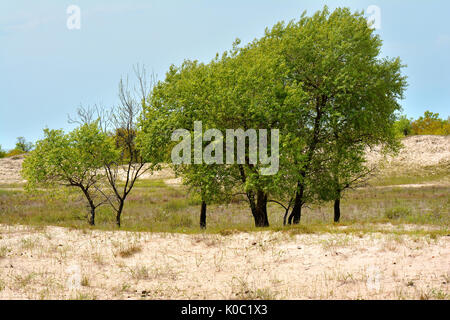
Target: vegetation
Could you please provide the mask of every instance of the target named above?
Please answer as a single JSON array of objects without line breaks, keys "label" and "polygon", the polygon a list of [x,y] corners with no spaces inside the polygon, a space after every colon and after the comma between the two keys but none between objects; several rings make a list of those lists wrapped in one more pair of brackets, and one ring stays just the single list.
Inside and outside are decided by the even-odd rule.
[{"label": "vegetation", "polygon": [[15,150],[22,151],[20,152],[26,153],[32,150],[33,149],[33,145],[31,142],[27,142],[24,137],[18,137],[17,140]]},{"label": "vegetation", "polygon": [[[127,79],[119,82],[119,105],[111,108],[80,108],[76,119],[70,121],[79,125],[74,131],[66,134],[60,130],[45,130],[45,138],[37,142],[35,150],[23,138],[19,138],[16,149],[30,154],[24,161],[23,175],[28,181],[28,189],[60,185],[79,187],[89,204],[89,223],[94,226],[97,208],[104,204],[110,204],[103,212],[114,212],[117,227],[121,226],[125,203],[142,174],[148,170],[159,170],[167,163],[182,180],[190,197],[167,202],[168,209],[178,210],[192,205],[200,206],[200,228],[206,228],[206,209],[244,201],[250,209],[255,227],[269,227],[269,217],[285,224],[298,224],[306,207],[318,208],[333,201],[334,222],[340,222],[344,194],[353,194],[371,178],[375,168],[369,167],[365,161],[364,152],[369,147],[382,146],[382,153],[395,153],[399,146],[399,136],[417,133],[444,132],[447,124],[430,111],[413,123],[405,117],[397,117],[406,84],[400,59],[380,58],[381,40],[368,25],[362,13],[353,13],[348,9],[337,9],[331,13],[326,7],[309,18],[304,13],[298,21],[281,22],[266,31],[264,36],[242,47],[237,39],[231,49],[207,63],[186,60],[181,66],[171,66],[163,81],[148,83],[144,68],[135,67],[138,84],[134,91],[129,88]],[[171,227],[192,228],[192,218],[179,215],[167,216],[167,211],[158,212],[159,218]],[[253,137],[267,146],[267,153],[253,149],[249,140]],[[243,153],[234,146],[236,141],[248,147]],[[255,129],[269,129],[271,133],[257,136]],[[240,130],[247,137],[239,141],[235,134]],[[397,214],[382,212],[383,220]],[[183,160],[179,163],[171,163],[175,155]],[[179,149],[178,139],[183,139],[183,149]],[[284,215],[272,214],[281,208]],[[232,149],[228,144],[230,128]],[[228,143],[224,146],[224,132]],[[200,155],[196,146],[201,146]]]},{"label": "vegetation", "polygon": [[0,144],[0,158],[9,157],[10,157],[23,154],[28,152],[32,150],[34,146],[32,142],[27,142],[24,137],[18,137],[17,140],[15,148],[9,151],[3,151]]},{"label": "vegetation", "polygon": [[450,135],[450,117],[446,120],[439,117],[439,113],[434,113],[429,111],[425,111],[424,115],[415,120],[409,119],[404,115],[400,116],[399,120],[395,123],[395,127],[396,131],[399,136],[420,135]]},{"label": "vegetation", "polygon": [[98,122],[83,125],[66,135],[62,130],[53,130],[45,129],[44,134],[45,138],[37,142],[36,149],[31,152],[25,159],[23,165],[23,175],[27,182],[28,188],[33,189],[40,185],[52,187],[65,186],[79,188],[85,196],[90,210],[89,221],[91,225],[95,225],[95,212],[97,208],[106,202],[103,196],[103,192],[100,185],[105,178],[100,172],[103,168],[103,164],[113,161],[116,157],[111,139],[99,130]]},{"label": "vegetation", "polygon": [[[268,230],[278,231],[283,230],[290,233],[359,233],[390,232],[383,227],[388,223],[395,224],[414,224],[419,227],[397,231],[402,234],[445,235],[449,233],[450,221],[450,203],[447,195],[450,190],[449,186],[413,188],[399,188],[391,187],[380,188],[349,189],[341,205],[346,214],[341,217],[340,225],[333,225],[333,205],[312,205],[305,208],[301,225],[283,228],[284,210],[276,203],[268,203],[268,215],[272,223]],[[239,231],[255,231],[253,217],[248,213],[248,206],[243,196],[234,198],[233,202],[226,205],[218,204],[211,204],[208,228],[202,232],[198,225],[198,208],[201,202],[197,195],[187,193],[187,186],[170,186],[159,180],[138,180],[125,208],[121,229],[132,231],[195,233],[201,232],[227,234]],[[0,224],[19,224],[40,226],[51,225],[73,228],[87,228],[86,216],[80,209],[86,201],[81,193],[72,188],[63,189],[64,193],[57,195],[49,193],[45,190],[37,190],[32,193],[25,192],[18,185],[16,188],[0,189]],[[102,206],[97,209],[95,228],[106,230],[116,230],[115,214],[110,206]]]},{"label": "vegetation", "polygon": [[[154,88],[144,108],[144,114],[138,134],[142,148],[148,161],[169,161],[174,146],[170,134],[180,127],[191,133],[196,130],[196,121],[201,121],[203,132],[212,127],[224,133],[228,128],[247,130],[253,128],[280,129],[280,166],[277,173],[268,176],[261,172],[267,166],[250,161],[257,154],[249,148],[242,157],[245,161],[224,166],[220,163],[197,163],[193,166],[175,165],[176,172],[201,195],[203,204],[217,199],[229,199],[232,194],[245,194],[257,228],[269,226],[267,206],[272,201],[290,210],[288,223],[299,224],[302,208],[307,204],[335,200],[337,213],[343,190],[364,177],[370,171],[364,166],[363,152],[365,147],[383,144],[385,152],[394,152],[397,146],[393,126],[406,83],[401,73],[402,66],[399,59],[379,59],[381,41],[368,26],[362,14],[353,14],[347,9],[337,9],[331,13],[326,8],[311,17],[302,16],[298,22],[278,23],[262,37],[243,47],[239,47],[240,41],[236,41],[232,50],[206,64],[186,60],[180,68],[172,66],[165,79]],[[215,157],[219,152],[214,145],[222,136],[215,134],[213,143],[209,144]],[[197,157],[194,148],[190,148],[188,159]],[[239,154],[234,150],[233,158],[238,160]],[[271,155],[275,151],[271,143]],[[213,187],[215,192],[208,192]]]}]

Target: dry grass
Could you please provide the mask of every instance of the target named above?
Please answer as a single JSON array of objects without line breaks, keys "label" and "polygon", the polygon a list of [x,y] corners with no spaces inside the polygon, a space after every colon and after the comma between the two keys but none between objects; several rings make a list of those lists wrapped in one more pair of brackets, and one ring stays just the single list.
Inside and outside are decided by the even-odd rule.
[{"label": "dry grass", "polygon": [[[391,225],[388,232],[365,233],[361,236],[355,233],[314,233],[290,235],[286,232],[234,232],[226,236],[214,234],[199,234],[193,235],[94,230],[87,232],[57,227],[38,228],[0,225],[0,232],[6,256],[0,260],[0,298],[17,299],[268,299],[448,299],[450,295],[448,262],[450,258],[450,238],[446,236],[431,237],[415,234],[408,235],[395,233],[401,226]],[[39,246],[33,246],[32,251],[24,251],[22,239],[39,239]],[[101,256],[102,263],[94,262],[96,256]],[[127,252],[123,258],[119,252]],[[411,231],[419,227],[410,226]]]}]

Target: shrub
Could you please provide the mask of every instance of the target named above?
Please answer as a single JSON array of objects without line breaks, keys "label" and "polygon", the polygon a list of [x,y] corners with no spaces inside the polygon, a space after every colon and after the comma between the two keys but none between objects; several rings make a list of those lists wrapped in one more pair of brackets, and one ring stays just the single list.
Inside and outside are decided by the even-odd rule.
[{"label": "shrub", "polygon": [[19,155],[26,153],[26,152],[23,151],[18,149],[12,149],[14,150],[10,150],[5,156],[6,157],[11,157]]},{"label": "shrub", "polygon": [[394,220],[398,219],[405,218],[411,215],[411,208],[399,206],[395,207],[386,209],[385,214],[386,218],[391,219],[389,220]]},{"label": "shrub", "polygon": [[170,227],[173,228],[188,228],[192,226],[193,224],[191,217],[184,214],[172,214],[174,215],[170,216],[169,223]]},{"label": "shrub", "polygon": [[397,135],[400,136],[407,136],[411,134],[412,132],[411,121],[413,121],[409,119],[404,115],[402,115],[399,119],[399,120],[395,122],[394,127],[395,130]]},{"label": "shrub", "polygon": [[426,111],[423,116],[416,120],[411,123],[412,134],[419,135],[450,135],[450,123],[449,119],[445,120],[439,118],[439,113],[435,113],[428,111]]}]

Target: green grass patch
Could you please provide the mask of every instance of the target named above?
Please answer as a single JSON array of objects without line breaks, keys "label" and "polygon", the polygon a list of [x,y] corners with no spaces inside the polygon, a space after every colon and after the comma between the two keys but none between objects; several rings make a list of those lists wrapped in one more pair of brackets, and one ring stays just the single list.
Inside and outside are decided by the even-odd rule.
[{"label": "green grass patch", "polygon": [[[279,205],[270,203],[268,207],[270,227],[265,229],[255,228],[253,218],[246,201],[236,202],[226,205],[215,204],[207,206],[207,230],[202,230],[199,225],[200,201],[198,196],[190,194],[184,186],[168,186],[161,180],[145,180],[138,183],[127,199],[122,217],[122,229],[131,231],[199,233],[207,232],[223,234],[230,230],[234,232],[250,232],[266,230],[289,232],[290,235],[321,233],[325,232],[334,233],[384,232],[381,228],[372,226],[389,223],[395,226],[405,224],[438,226],[440,231],[420,231],[424,234],[435,234],[439,236],[446,233],[450,224],[450,186],[407,188],[398,187],[390,188],[367,188],[348,191],[341,203],[341,222],[335,226],[333,222],[333,203],[305,207],[302,212],[301,225],[286,227],[282,226],[284,211]],[[0,190],[0,223],[42,226],[51,225],[81,229],[90,228],[87,221],[88,209],[85,198],[74,188],[61,188],[57,193],[41,190],[31,193],[15,190]],[[114,213],[109,206],[102,206],[97,211],[95,228],[103,230],[117,230]],[[403,229],[402,234],[409,233]]]}]

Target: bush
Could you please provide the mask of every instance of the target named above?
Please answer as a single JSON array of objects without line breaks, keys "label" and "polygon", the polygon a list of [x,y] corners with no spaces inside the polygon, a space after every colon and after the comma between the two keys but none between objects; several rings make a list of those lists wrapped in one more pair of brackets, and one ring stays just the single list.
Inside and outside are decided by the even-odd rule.
[{"label": "bush", "polygon": [[0,146],[0,158],[4,158],[6,156],[6,152],[3,150],[2,149],[1,144]]},{"label": "bush", "polygon": [[402,115],[399,119],[399,120],[395,122],[394,127],[395,130],[397,135],[400,136],[407,136],[411,134],[412,132],[411,121],[413,121],[409,119],[404,115]]},{"label": "bush", "polygon": [[385,210],[385,217],[391,220],[395,220],[403,218],[405,218],[411,215],[411,208],[399,206],[391,208]]},{"label": "bush", "polygon": [[450,135],[450,123],[449,119],[445,120],[439,118],[439,113],[435,113],[428,111],[426,111],[423,116],[416,120],[411,123],[412,134],[419,135]]},{"label": "bush", "polygon": [[4,156],[6,157],[10,157],[20,155],[26,153],[25,151],[17,149],[14,149],[10,151]]},{"label": "bush", "polygon": [[191,217],[185,214],[174,214],[170,216],[169,220],[169,224],[171,228],[188,228],[192,226],[193,224]]}]

